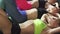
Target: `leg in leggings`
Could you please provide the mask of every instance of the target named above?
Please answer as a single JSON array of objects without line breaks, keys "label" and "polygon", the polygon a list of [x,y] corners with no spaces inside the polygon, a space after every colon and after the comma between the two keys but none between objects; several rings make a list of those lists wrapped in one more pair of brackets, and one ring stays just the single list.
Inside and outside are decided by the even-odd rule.
[{"label": "leg in leggings", "polygon": [[[9,34],[20,34],[20,28],[19,25],[17,23],[16,24],[15,23],[13,24],[13,23],[11,23],[12,21],[11,22],[8,20],[8,18],[6,14],[3,10],[0,10],[1,12],[0,12],[0,15],[1,17],[0,17],[0,22],[2,24],[1,27],[0,27],[4,34],[8,34],[9,33]],[[6,27],[4,28],[4,27]],[[12,26],[12,27],[11,26]],[[3,27],[3,28],[2,28]],[[6,29],[5,29],[6,28]]]},{"label": "leg in leggings", "polygon": [[44,9],[42,8],[37,8],[38,10],[38,18],[40,19],[43,14],[48,12]]},{"label": "leg in leggings", "polygon": [[0,29],[3,33],[4,34],[11,34],[11,27],[12,25],[6,16],[5,18],[4,16],[0,14]]}]

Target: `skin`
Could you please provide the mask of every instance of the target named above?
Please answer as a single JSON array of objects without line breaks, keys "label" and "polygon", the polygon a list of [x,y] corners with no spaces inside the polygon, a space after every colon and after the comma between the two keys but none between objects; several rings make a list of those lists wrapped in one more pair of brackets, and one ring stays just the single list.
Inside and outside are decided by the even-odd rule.
[{"label": "skin", "polygon": [[39,7],[39,3],[38,0],[33,0],[28,2],[31,2],[32,8],[38,8]]},{"label": "skin", "polygon": [[4,16],[0,14],[0,29],[3,33],[4,34],[11,34],[11,26],[12,26],[10,22],[7,17]]},{"label": "skin", "polygon": [[33,8],[38,8],[39,7],[39,3],[38,0],[33,0],[31,3]]},{"label": "skin", "polygon": [[[56,8],[52,8],[50,12],[49,10],[48,12],[57,17],[57,13],[60,11],[55,7]],[[59,23],[55,22],[54,21],[54,20],[51,21],[54,22],[49,24],[51,25],[52,23],[52,26],[49,26],[54,28],[55,26],[55,28],[60,26]],[[54,26],[54,24],[55,24],[55,25]]]},{"label": "skin", "polygon": [[32,19],[36,19],[38,17],[38,13],[37,15],[38,11],[39,10],[35,9],[39,7],[39,3],[38,0],[33,0],[28,2],[31,2],[32,6],[32,9],[26,10],[27,16],[28,21],[29,20]]},{"label": "skin", "polygon": [[[60,22],[59,22],[55,20],[51,20],[50,24],[49,21],[47,24],[46,21],[47,18],[46,17],[45,19],[46,15],[45,13],[41,18],[41,20],[42,20],[51,28],[55,28],[60,26],[59,23],[60,25]],[[58,8],[54,7],[53,9],[52,7],[50,11],[48,11],[49,14],[54,16],[57,17],[58,17],[57,12],[59,15],[58,11],[59,12]]]},{"label": "skin", "polygon": [[[13,26],[11,25],[10,21],[6,18],[4,16],[0,15],[0,29],[3,32],[3,34],[11,34],[11,27]],[[27,22],[28,24],[29,22],[32,23],[32,24],[30,24],[29,26],[26,27],[24,26],[24,28],[22,27],[23,24],[21,24],[21,34],[34,34],[34,24],[33,24],[33,20],[28,20],[28,21],[26,21],[25,23]],[[60,30],[60,27],[54,30],[54,29],[51,29],[47,27],[41,33],[41,34],[51,34],[51,33],[55,33],[54,31],[57,31],[58,32],[58,30]],[[2,25],[1,24],[2,24]],[[52,31],[53,30],[53,31]],[[60,31],[59,31],[60,32]]]},{"label": "skin", "polygon": [[55,1],[58,1],[56,0],[47,0],[46,5],[45,3],[45,8],[48,9],[50,7],[48,7],[51,3],[52,5],[56,4],[55,8],[56,6],[59,10],[60,8],[59,7],[59,3]]},{"label": "skin", "polygon": [[47,0],[48,2],[52,4],[56,2],[58,0]]},{"label": "skin", "polygon": [[37,9],[36,8],[32,8],[34,9],[26,10],[27,18],[28,20],[33,19],[37,19],[38,15],[37,13],[38,13]]},{"label": "skin", "polygon": [[[12,23],[8,20],[8,18],[2,15],[1,15],[5,13],[0,14],[0,29],[3,32],[3,34],[11,34],[11,27],[12,27]],[[20,25],[20,28],[21,28],[21,34],[34,34],[34,23],[33,20],[28,20],[28,21],[24,22],[24,24],[23,23],[18,25]],[[54,29],[50,29],[48,26],[41,32],[41,34],[52,34],[56,32],[60,32],[60,27]],[[26,24],[27,24],[27,27]],[[25,24],[25,25],[24,24]],[[28,24],[29,24],[29,25]]]},{"label": "skin", "polygon": [[4,10],[2,9],[0,9],[0,14],[6,17],[7,17],[7,16]]}]

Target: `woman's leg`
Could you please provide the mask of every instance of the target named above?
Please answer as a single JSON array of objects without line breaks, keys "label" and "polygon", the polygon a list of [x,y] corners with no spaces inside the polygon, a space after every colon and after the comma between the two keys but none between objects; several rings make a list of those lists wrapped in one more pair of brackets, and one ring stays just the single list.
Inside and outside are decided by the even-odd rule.
[{"label": "woman's leg", "polygon": [[7,17],[7,16],[6,12],[2,9],[0,9],[0,14],[6,17]]},{"label": "woman's leg", "polygon": [[0,14],[0,29],[3,33],[4,34],[11,34],[11,29],[12,25],[10,21],[9,21],[7,17],[4,17],[4,16]]}]

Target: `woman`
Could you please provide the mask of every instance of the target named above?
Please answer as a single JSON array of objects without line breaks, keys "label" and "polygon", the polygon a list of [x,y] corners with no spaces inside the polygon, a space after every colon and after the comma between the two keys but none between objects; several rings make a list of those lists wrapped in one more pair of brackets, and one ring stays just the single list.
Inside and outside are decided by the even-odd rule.
[{"label": "woman", "polygon": [[44,0],[38,0],[39,2],[39,7],[37,8],[38,12],[38,18],[41,18],[42,15],[48,12],[46,11],[45,7],[46,1]]},{"label": "woman", "polygon": [[[21,30],[20,34],[38,34],[36,33],[41,34],[53,34],[60,33],[60,27],[52,29],[49,28],[44,22],[39,19],[35,19],[37,20],[29,20],[23,23],[19,24],[21,29]],[[8,20],[8,18],[3,16],[3,15],[0,14],[0,29],[3,33],[4,34],[11,34],[12,23]],[[37,25],[37,23],[38,23],[38,24]],[[26,26],[26,24],[27,24],[27,25]],[[37,28],[38,28],[38,29],[37,30]]]}]

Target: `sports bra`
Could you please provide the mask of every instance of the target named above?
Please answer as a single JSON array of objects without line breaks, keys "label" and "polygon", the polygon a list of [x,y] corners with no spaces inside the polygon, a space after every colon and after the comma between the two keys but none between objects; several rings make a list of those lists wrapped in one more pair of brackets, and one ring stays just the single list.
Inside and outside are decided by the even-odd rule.
[{"label": "sports bra", "polygon": [[46,28],[46,24],[41,20],[40,19],[36,19],[35,21],[34,19],[34,23],[35,29],[34,34],[41,34],[41,32],[44,31],[42,30]]}]

